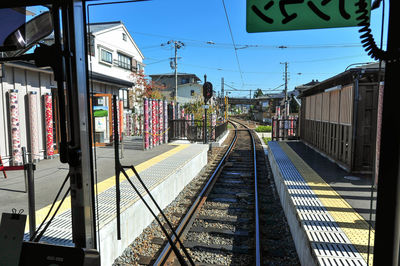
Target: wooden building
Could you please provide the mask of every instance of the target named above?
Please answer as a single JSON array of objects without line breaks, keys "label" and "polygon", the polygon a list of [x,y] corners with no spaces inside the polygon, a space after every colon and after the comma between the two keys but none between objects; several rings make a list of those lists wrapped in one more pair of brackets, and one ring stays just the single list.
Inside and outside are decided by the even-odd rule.
[{"label": "wooden building", "polygon": [[299,96],[302,102],[300,114],[300,139],[331,159],[350,172],[357,173],[372,173],[375,155],[379,88],[379,67],[377,63],[374,63],[351,69],[303,90]]}]

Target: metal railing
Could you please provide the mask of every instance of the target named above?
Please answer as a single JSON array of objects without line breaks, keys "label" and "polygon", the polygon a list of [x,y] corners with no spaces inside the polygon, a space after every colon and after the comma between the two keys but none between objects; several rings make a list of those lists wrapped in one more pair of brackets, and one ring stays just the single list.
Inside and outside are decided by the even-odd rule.
[{"label": "metal railing", "polygon": [[[169,136],[168,136],[170,140],[187,140],[193,142],[202,142],[204,139],[204,120],[193,120],[177,119],[175,120],[169,120]],[[216,141],[227,129],[227,122],[221,124],[217,124],[216,126],[207,125],[207,136],[209,141]]]},{"label": "metal railing", "polygon": [[275,141],[284,140],[298,139],[299,137],[298,124],[298,118],[296,117],[290,117],[285,119],[283,118],[272,118],[272,140],[277,140]]}]

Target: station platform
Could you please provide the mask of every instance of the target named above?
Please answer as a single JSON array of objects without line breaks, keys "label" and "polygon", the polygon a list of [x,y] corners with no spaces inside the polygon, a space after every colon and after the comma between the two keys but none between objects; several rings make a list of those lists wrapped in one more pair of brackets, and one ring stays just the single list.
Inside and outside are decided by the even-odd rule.
[{"label": "station platform", "polygon": [[[153,218],[124,176],[121,175],[121,240],[117,240],[116,212],[115,197],[116,193],[112,147],[102,147],[97,149],[98,181],[96,189],[98,209],[98,222],[99,234],[98,245],[100,250],[102,265],[111,265],[114,261],[135,238],[152,222]],[[124,158],[120,161],[124,165],[134,165],[146,185],[162,209],[166,207],[179,193],[201,170],[207,163],[207,157],[208,145],[196,144],[170,144],[159,146],[147,151],[141,151],[136,149],[124,151]],[[70,199],[66,198],[57,215],[40,241],[60,245],[73,246],[72,240]],[[37,209],[36,214],[37,226],[41,223],[48,212],[62,179],[55,183],[59,186],[47,192],[49,201],[47,205]],[[140,192],[149,203],[149,197],[134,175],[133,171],[128,169],[127,173]],[[58,175],[65,177],[68,169],[64,165],[63,174]],[[25,239],[29,239],[28,224],[25,232]],[[48,178],[35,175],[35,181]],[[159,213],[152,203],[154,213]],[[12,193],[7,190],[0,191],[0,196],[3,192]],[[39,185],[35,183],[37,190]],[[13,207],[17,206],[14,202]]]},{"label": "station platform", "polygon": [[[371,178],[352,176],[328,159],[299,141],[278,142],[270,140],[267,147],[268,156],[278,193],[289,224],[298,255],[302,265],[372,265],[374,236],[374,216],[369,214],[371,203]],[[373,210],[375,205],[374,198],[372,202]]]}]

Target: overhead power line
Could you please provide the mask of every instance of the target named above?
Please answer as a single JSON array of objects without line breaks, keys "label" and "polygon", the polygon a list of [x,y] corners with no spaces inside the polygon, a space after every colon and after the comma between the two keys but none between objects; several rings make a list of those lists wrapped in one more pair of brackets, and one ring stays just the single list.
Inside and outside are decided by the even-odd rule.
[{"label": "overhead power line", "polygon": [[[314,49],[318,48],[322,49],[341,48],[353,48],[362,47],[362,44],[358,43],[342,43],[320,44],[313,45],[311,44],[304,45],[302,44],[236,44],[236,48],[239,49]],[[218,48],[227,49],[232,47],[232,43],[222,43],[213,41],[205,40],[199,40],[169,35],[165,35],[148,33],[132,31],[132,35],[136,34],[141,35],[158,38],[179,39],[185,41],[186,46],[196,46],[204,48]],[[159,47],[159,45],[153,45],[155,46],[143,47],[141,49],[153,48],[154,47]]]},{"label": "overhead power line", "polygon": [[227,21],[228,26],[230,33],[235,54],[238,67],[238,71],[239,70],[242,83],[243,85],[244,83],[243,76],[237,52],[237,48],[235,43],[232,31],[229,19],[225,4],[224,0],[222,0],[222,2],[224,9]]}]

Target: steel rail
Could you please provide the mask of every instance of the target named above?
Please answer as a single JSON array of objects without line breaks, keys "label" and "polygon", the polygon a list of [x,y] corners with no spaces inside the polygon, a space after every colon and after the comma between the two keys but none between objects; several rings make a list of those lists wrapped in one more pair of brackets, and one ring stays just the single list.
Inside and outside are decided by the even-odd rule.
[{"label": "steel rail", "polygon": [[[225,161],[232,149],[237,140],[237,130],[235,130],[234,138],[231,143],[224,155],[220,161],[217,167],[201,191],[187,213],[186,214],[175,231],[178,236],[180,237],[190,221],[196,212],[204,203],[210,189],[215,182],[215,178],[221,170],[223,165],[224,165]],[[171,253],[171,247],[168,242],[162,251],[153,265],[162,265],[168,258]],[[175,243],[176,239],[174,235],[171,238]],[[236,129],[236,125],[230,122]]]}]

